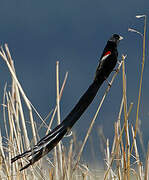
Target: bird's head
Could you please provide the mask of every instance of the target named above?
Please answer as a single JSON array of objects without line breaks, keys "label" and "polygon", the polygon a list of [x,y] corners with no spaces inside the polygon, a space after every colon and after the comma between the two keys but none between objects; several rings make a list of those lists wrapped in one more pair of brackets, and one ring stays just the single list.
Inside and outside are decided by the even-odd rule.
[{"label": "bird's head", "polygon": [[123,37],[117,34],[113,34],[111,38],[110,37],[109,41],[112,42],[116,43],[116,46],[119,42],[119,41],[123,39]]}]

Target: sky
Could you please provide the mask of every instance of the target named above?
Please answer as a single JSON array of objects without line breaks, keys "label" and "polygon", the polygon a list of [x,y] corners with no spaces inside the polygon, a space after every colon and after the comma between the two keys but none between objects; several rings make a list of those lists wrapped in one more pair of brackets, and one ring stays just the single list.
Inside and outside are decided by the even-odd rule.
[{"label": "sky", "polygon": [[[91,83],[93,79],[94,75],[99,59],[108,39],[112,34],[117,33],[124,37],[124,40],[120,42],[118,49],[119,53],[119,61],[122,54],[127,54],[126,63],[127,87],[128,106],[132,101],[134,104],[129,123],[134,124],[136,116],[136,110],[142,59],[142,39],[139,34],[128,32],[128,28],[133,28],[143,33],[143,27],[144,23],[143,19],[139,19],[135,18],[136,15],[147,14],[146,60],[145,64],[139,118],[141,121],[141,126],[143,133],[144,143],[147,144],[149,137],[148,132],[149,108],[148,96],[149,88],[148,79],[149,75],[148,66],[148,45],[149,40],[148,33],[149,1],[145,0],[128,0],[122,1],[116,0],[112,1],[98,0],[74,0],[76,1],[68,0],[55,1],[47,0],[43,1],[35,0],[15,0],[11,1],[7,0],[1,1],[0,10],[0,45],[3,46],[7,43],[12,55],[15,65],[17,76],[27,96],[43,118],[55,107],[56,101],[56,61],[59,61],[60,71],[60,84],[61,86],[66,72],[68,72],[68,78],[60,104],[61,114],[61,119],[64,119]],[[96,120],[92,133],[93,144],[95,144],[95,149],[99,149],[98,145],[99,139],[96,132],[101,125],[105,135],[111,142],[114,134],[114,123],[117,119],[122,96],[122,76],[121,71],[116,78]],[[73,129],[77,134],[78,140],[82,140],[97,109],[99,103],[108,84],[105,82],[99,91],[94,101],[76,124]],[[11,85],[10,75],[5,63],[0,57],[0,97],[2,102],[3,89],[6,82]],[[43,137],[46,129],[42,128],[39,133]],[[36,117],[37,125],[41,123],[40,119]],[[84,152],[88,152],[88,147],[87,145]],[[0,117],[2,122],[2,110]]]}]

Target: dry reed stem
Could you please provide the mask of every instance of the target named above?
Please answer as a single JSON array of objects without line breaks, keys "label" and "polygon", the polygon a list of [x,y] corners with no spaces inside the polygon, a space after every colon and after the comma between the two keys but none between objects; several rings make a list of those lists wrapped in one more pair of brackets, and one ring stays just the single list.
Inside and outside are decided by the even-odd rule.
[{"label": "dry reed stem", "polygon": [[7,105],[6,104],[6,99],[5,101],[6,97],[6,91],[7,85],[6,83],[4,89],[3,102],[3,117],[5,130],[6,134],[6,138],[8,139],[8,130],[7,126],[6,113],[6,109]]},{"label": "dry reed stem", "polygon": [[[143,48],[142,63],[141,75],[140,79],[139,92],[138,98],[137,111],[136,116],[135,131],[135,138],[137,133],[138,127],[139,114],[140,104],[141,96],[142,86],[143,74],[144,70],[145,58],[145,49],[146,35],[146,15],[142,16],[144,17],[144,27],[143,42]],[[132,152],[134,143],[133,143],[131,148],[131,152]]]},{"label": "dry reed stem", "polygon": [[36,134],[34,123],[32,112],[32,110],[31,105],[29,100],[25,94],[18,80],[16,75],[13,61],[11,57],[9,49],[7,44],[5,44],[5,48],[7,53],[8,61],[10,65],[10,66],[12,69],[13,75],[11,72],[12,76],[12,77],[17,85],[19,89],[26,104],[28,108],[29,112],[30,119],[31,123],[32,130],[34,143],[35,144],[37,143]]},{"label": "dry reed stem", "polygon": [[[129,130],[128,119],[127,104],[126,88],[126,79],[125,68],[125,64],[123,60],[122,69],[123,85],[123,89],[124,105],[124,119],[125,135],[126,133],[125,140],[126,138],[125,152],[124,156],[125,158],[123,159],[125,160],[124,163],[125,166],[123,167],[125,168],[124,173],[124,179],[130,180],[130,145],[129,132],[128,128]],[[125,157],[126,155],[128,156],[126,157]]]},{"label": "dry reed stem", "polygon": [[59,94],[60,96],[59,89],[59,61],[57,61],[56,64],[56,88],[57,96],[56,100],[57,104],[57,124],[59,125],[61,123],[60,120],[60,99]]},{"label": "dry reed stem", "polygon": [[[106,158],[106,163],[108,168],[109,168],[110,160],[110,156],[109,143],[109,139],[107,139],[106,146],[106,156],[105,154]],[[110,176],[110,173],[108,173],[107,177],[109,180]],[[111,171],[111,168],[110,169]]]},{"label": "dry reed stem", "polygon": [[68,155],[68,160],[67,169],[68,179],[72,178],[71,177],[71,174],[72,162],[73,150],[72,152],[73,148],[73,139],[72,141],[71,139],[70,144]]},{"label": "dry reed stem", "polygon": [[[68,74],[68,72],[66,72],[64,80],[60,91],[59,100],[60,101],[62,96],[65,85],[67,80]],[[49,132],[53,122],[55,115],[57,111],[57,104],[55,108],[52,116],[50,122],[48,126],[48,128],[46,132],[47,135],[48,133]]]},{"label": "dry reed stem", "polygon": [[[60,106],[59,101],[60,103],[59,90],[59,63],[57,60],[56,65],[56,88],[57,96],[56,100],[57,104],[57,123],[60,124]],[[59,166],[60,166],[59,171],[60,169],[60,177],[62,177],[63,173],[62,157],[62,155],[61,142],[59,142],[57,148],[58,146],[58,153],[57,151]]]},{"label": "dry reed stem", "polygon": [[[0,55],[6,63],[11,74],[13,78],[17,84],[20,90],[20,91],[26,100],[26,98],[25,94],[15,74],[10,64],[9,63],[9,62],[5,53],[2,47],[1,48]],[[30,146],[30,145],[27,133],[25,121],[23,113],[23,110],[21,102],[19,102],[20,108],[20,113],[22,121],[23,128],[25,139],[26,144],[26,148],[29,148]],[[28,102],[27,100],[26,102]]]},{"label": "dry reed stem", "polygon": [[[22,124],[24,135],[25,139],[24,137],[25,143],[26,148],[31,146],[29,145],[31,144],[27,144],[31,142],[29,142],[28,134],[26,126],[25,117],[24,119],[24,114],[23,110],[22,103],[19,90],[17,85],[15,82],[15,91],[16,105],[17,116],[19,116],[20,113],[20,116]],[[18,130],[19,132],[19,129]]]},{"label": "dry reed stem", "polygon": [[[21,140],[21,136],[20,138],[17,138],[17,133],[20,134],[19,121],[18,123],[19,112],[22,122],[23,129],[24,135],[24,137],[26,148],[29,148],[30,146],[29,140],[28,138],[28,134],[26,129],[26,125],[24,115],[21,101],[19,91],[20,89],[20,91],[29,110],[29,113],[32,126],[33,136],[34,138],[36,134],[34,130],[33,120],[31,108],[30,103],[25,94],[16,76],[15,70],[12,58],[11,57],[10,52],[8,48],[7,44],[5,44],[5,47],[7,55],[5,53],[2,47],[1,48],[0,55],[6,63],[11,74],[12,80],[12,94],[9,95],[11,100],[11,103],[7,96],[8,111],[9,122],[11,130],[11,136],[13,132],[14,131],[17,143],[17,144],[21,145],[22,141],[21,143],[18,143],[18,139]],[[13,122],[14,120],[13,121],[14,116],[16,121],[17,127],[17,132],[16,131],[15,126]],[[11,164],[10,161],[11,157],[12,157],[10,153],[9,154],[9,164]],[[10,136],[11,137],[10,142],[12,141],[13,143],[13,135],[12,137]],[[18,145],[16,149],[20,149]],[[12,119],[12,123],[11,124],[10,119]],[[22,172],[24,178],[24,171],[23,173]],[[15,143],[14,146],[15,148]],[[18,89],[19,87],[19,90]],[[19,151],[20,153],[20,150]]]},{"label": "dry reed stem", "polygon": [[[116,156],[116,160],[117,158],[116,164],[117,176],[119,180],[121,180],[122,179],[121,174],[121,170],[120,163],[121,151],[120,146],[119,144],[118,149]],[[119,138],[118,139],[119,135],[119,122],[116,122],[115,125],[115,141],[117,142]]]},{"label": "dry reed stem", "polygon": [[[29,115],[32,129],[33,139],[33,144],[36,144],[37,142],[36,132],[35,127],[33,116],[32,111],[32,106],[33,108],[36,113],[40,117],[38,113],[34,107],[31,103],[28,98],[26,98],[24,100],[25,101],[29,101],[25,103],[28,105],[27,107],[29,111]],[[6,50],[9,55],[9,59],[11,60],[13,69],[14,69],[14,73],[15,72],[14,63],[12,60],[9,49],[8,50],[8,45],[6,44],[5,46]],[[18,88],[18,87],[15,81],[13,79],[13,81],[16,86],[15,88],[16,88],[19,93]],[[27,97],[26,95],[26,94],[24,95]],[[18,104],[17,105],[18,107]]]},{"label": "dry reed stem", "polygon": [[144,180],[149,180],[149,143],[148,145],[148,149],[146,159],[145,167]]},{"label": "dry reed stem", "polygon": [[[115,149],[115,153],[111,154],[110,167],[110,168],[107,169],[104,175],[104,180],[106,180],[110,169],[111,167],[114,160],[114,158],[118,151],[118,147],[121,142],[123,132],[124,128],[124,126],[120,132],[120,135],[118,141],[116,142]],[[122,60],[120,64],[119,63],[119,68],[120,68],[122,64],[126,57],[127,56],[122,55]],[[117,75],[116,73],[115,76]]]},{"label": "dry reed stem", "polygon": [[123,104],[124,112],[124,125],[126,136],[126,148],[125,146],[127,152],[127,148],[129,144],[130,145],[129,139],[128,136],[128,130],[127,125],[128,127],[128,123],[127,119],[128,121],[127,116],[127,103],[126,88],[126,81],[125,68],[125,64],[123,60],[122,68],[122,72],[123,86],[123,92],[124,106]]},{"label": "dry reed stem", "polygon": [[134,147],[135,153],[136,162],[138,166],[138,175],[140,180],[143,180],[143,175],[141,162],[140,162],[138,150],[137,145],[135,134],[133,127],[132,125],[131,127],[133,138]]}]

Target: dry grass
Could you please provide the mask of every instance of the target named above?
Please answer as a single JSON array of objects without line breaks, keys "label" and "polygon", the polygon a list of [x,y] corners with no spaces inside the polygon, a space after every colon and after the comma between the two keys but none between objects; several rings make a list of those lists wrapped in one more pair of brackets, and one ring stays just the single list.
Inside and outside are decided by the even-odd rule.
[{"label": "dry grass", "polygon": [[[21,179],[26,180],[31,179],[60,180],[58,179],[67,180],[92,180],[97,179],[112,180],[131,180],[129,179],[145,180],[149,180],[149,147],[146,156],[146,161],[144,165],[140,159],[136,137],[139,131],[138,127],[139,107],[141,99],[142,82],[145,58],[145,44],[146,22],[146,16],[143,16],[145,20],[144,26],[143,43],[143,48],[142,69],[140,78],[140,82],[137,111],[136,114],[136,121],[135,125],[130,125],[129,120],[129,116],[133,107],[133,102],[129,106],[127,103],[127,97],[125,65],[125,56],[122,56],[122,59],[118,66],[118,71],[115,72],[110,83],[111,86],[108,86],[102,99],[92,120],[83,142],[77,155],[77,158],[74,158],[76,144],[77,144],[75,136],[70,140],[70,144],[67,151],[61,141],[53,151],[53,160],[50,160],[47,156],[43,158],[33,166],[21,172],[18,170],[26,163],[27,159],[22,159],[11,165],[11,158],[29,148],[37,142],[38,137],[38,133],[32,112],[35,111],[41,120],[43,125],[47,127],[47,133],[50,129],[54,118],[57,112],[58,125],[61,121],[60,114],[60,107],[59,103],[64,89],[68,73],[67,72],[61,90],[59,87],[59,63],[56,64],[56,77],[57,91],[56,106],[53,112],[49,125],[43,120],[29,100],[17,78],[13,61],[9,50],[7,44],[5,44],[5,51],[1,46],[0,55],[5,62],[10,72],[12,80],[11,91],[7,91],[7,86],[4,87],[3,105],[3,116],[6,134],[7,145],[2,144],[2,137],[0,132],[0,179]],[[106,138],[105,159],[105,163],[106,167],[103,172],[97,173],[93,170],[91,170],[85,165],[80,163],[80,159],[85,145],[87,141],[97,116],[110,89],[114,80],[118,74],[118,72],[122,66],[123,94],[118,117],[113,126],[115,130],[113,142],[109,142]],[[27,106],[31,126],[33,139],[30,142],[28,135],[23,109],[26,108]],[[25,102],[26,107],[22,106],[22,101]],[[108,143],[112,143],[112,148],[111,150]],[[124,123],[120,120],[124,118]]]}]

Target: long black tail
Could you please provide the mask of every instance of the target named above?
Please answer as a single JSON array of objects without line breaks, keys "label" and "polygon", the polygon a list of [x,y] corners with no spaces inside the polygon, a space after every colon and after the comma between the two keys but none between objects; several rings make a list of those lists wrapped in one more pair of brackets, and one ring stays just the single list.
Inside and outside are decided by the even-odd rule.
[{"label": "long black tail", "polygon": [[24,152],[25,153],[20,154],[13,158],[11,160],[12,163],[21,158],[25,157],[29,159],[29,163],[27,165],[20,169],[20,171],[28,167],[33,164],[46,154],[53,149],[64,136],[72,127],[91,103],[96,95],[98,90],[104,81],[106,79],[103,77],[101,77],[97,79],[93,81],[93,82],[89,87],[82,97],[81,97],[79,101],[68,115],[62,122],[61,124],[56,127],[38,142],[33,148],[29,150]]}]

